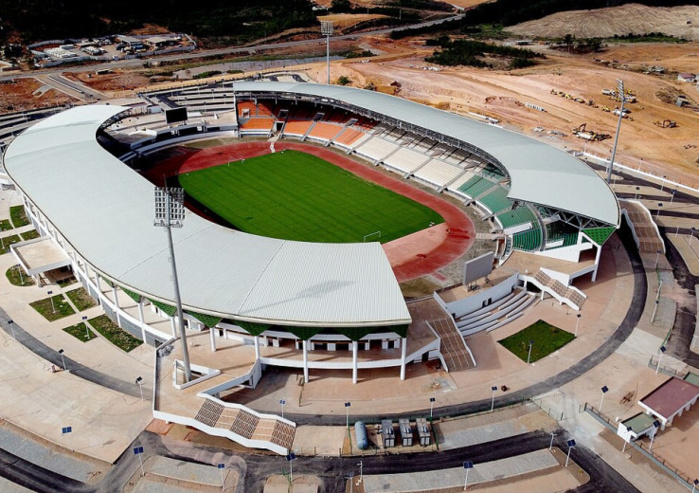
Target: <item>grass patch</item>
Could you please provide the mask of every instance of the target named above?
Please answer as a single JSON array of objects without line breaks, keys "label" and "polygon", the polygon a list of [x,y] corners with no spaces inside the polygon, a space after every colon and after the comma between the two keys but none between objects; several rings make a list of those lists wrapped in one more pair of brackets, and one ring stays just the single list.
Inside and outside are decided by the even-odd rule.
[{"label": "grass patch", "polygon": [[19,235],[10,235],[12,236],[2,238],[0,245],[0,255],[8,253],[10,249],[10,245],[22,241]]},{"label": "grass patch", "polygon": [[27,275],[25,270],[20,266],[14,266],[6,271],[6,276],[8,280],[12,285],[19,286],[30,286],[35,284],[34,280],[29,276]]},{"label": "grass patch", "polygon": [[14,228],[8,219],[2,219],[4,220],[0,220],[0,231],[6,231]]},{"label": "grass patch", "polygon": [[[288,150],[180,175],[180,183],[192,198],[237,229],[254,234],[290,240],[326,243],[341,243],[362,242],[365,235],[381,231],[380,241],[384,243],[443,222],[443,218],[433,210],[397,193],[362,179],[337,166],[309,154]],[[380,240],[376,234],[371,240]]]},{"label": "grass patch", "polygon": [[82,311],[92,307],[96,306],[97,304],[84,288],[81,287],[79,288],[65,293],[78,310],[78,311]]},{"label": "grass patch", "polygon": [[73,336],[83,342],[86,342],[93,339],[97,337],[94,332],[87,327],[83,322],[78,323],[78,324],[64,328],[63,331]]},{"label": "grass patch", "polygon": [[142,344],[142,341],[130,335],[113,322],[105,315],[101,315],[92,319],[88,320],[89,324],[99,333],[113,344],[126,352],[129,352]]},{"label": "grass patch", "polygon": [[518,332],[498,342],[526,363],[529,349],[529,341],[533,342],[530,362],[534,362],[548,355],[564,346],[575,338],[574,335],[556,327],[542,320],[540,320]]},{"label": "grass patch", "polygon": [[30,230],[30,231],[22,233],[20,233],[20,235],[23,241],[31,240],[32,239],[39,238],[40,234],[35,230]]},{"label": "grass patch", "polygon": [[30,303],[32,307],[49,321],[53,321],[74,314],[74,310],[64,297],[62,293],[48,298],[43,299]]},{"label": "grass patch", "polygon": [[10,207],[10,217],[11,221],[15,228],[21,227],[30,224],[25,212],[24,206],[20,205],[21,206],[16,206]]}]

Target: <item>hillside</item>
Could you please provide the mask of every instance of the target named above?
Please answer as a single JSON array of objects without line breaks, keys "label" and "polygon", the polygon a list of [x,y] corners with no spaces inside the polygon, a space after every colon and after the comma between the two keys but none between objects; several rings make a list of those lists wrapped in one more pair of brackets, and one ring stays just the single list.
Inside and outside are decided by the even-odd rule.
[{"label": "hillside", "polygon": [[590,10],[581,10],[555,13],[538,20],[525,22],[506,28],[511,32],[523,36],[556,38],[571,34],[579,38],[589,38],[596,37],[609,38],[615,35],[642,34],[657,32],[693,40],[699,40],[699,6],[661,7],[652,7],[636,4],[627,4],[623,6]]}]

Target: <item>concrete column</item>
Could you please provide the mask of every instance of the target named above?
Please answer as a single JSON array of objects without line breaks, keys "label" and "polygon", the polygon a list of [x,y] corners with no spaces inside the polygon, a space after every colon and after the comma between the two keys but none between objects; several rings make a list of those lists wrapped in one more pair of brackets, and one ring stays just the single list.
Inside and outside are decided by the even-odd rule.
[{"label": "concrete column", "polygon": [[358,341],[352,341],[353,363],[353,368],[352,379],[354,384],[356,384],[358,380]]},{"label": "concrete column", "polygon": [[402,338],[401,345],[401,366],[400,379],[405,381],[406,364],[407,342],[407,338]]},{"label": "concrete column", "polygon": [[143,340],[145,343],[146,339],[146,335],[144,319],[143,304],[143,300],[142,296],[139,300],[138,305],[139,321],[140,321]]},{"label": "concrete column", "polygon": [[117,325],[120,325],[120,318],[119,313],[120,309],[118,299],[116,286],[113,286],[112,289],[113,298],[114,298],[115,313],[117,320]]},{"label": "concrete column", "polygon": [[[93,269],[93,273],[95,274],[95,281],[98,292],[98,295],[100,299],[100,304],[101,302],[102,293],[100,277],[98,273]],[[87,268],[87,263],[86,266]]]},{"label": "concrete column", "polygon": [[595,268],[592,274],[591,280],[594,282],[596,281],[600,260],[602,249],[600,245],[597,249],[596,257],[595,262]]},{"label": "concrete column", "polygon": [[171,317],[170,318],[171,328],[173,337],[175,338],[179,337],[177,335],[177,331],[175,321],[175,316]]},{"label": "concrete column", "polygon": [[309,379],[308,360],[308,341],[304,340],[302,341],[303,351],[303,359],[304,379],[304,383],[308,383]]},{"label": "concrete column", "polygon": [[209,328],[210,334],[210,338],[211,350],[212,352],[216,352],[216,347],[215,332],[214,334],[215,329],[212,327]]},{"label": "concrete column", "polygon": [[255,334],[254,338],[255,352],[255,356],[256,360],[259,360],[260,358],[260,347],[259,336]]}]

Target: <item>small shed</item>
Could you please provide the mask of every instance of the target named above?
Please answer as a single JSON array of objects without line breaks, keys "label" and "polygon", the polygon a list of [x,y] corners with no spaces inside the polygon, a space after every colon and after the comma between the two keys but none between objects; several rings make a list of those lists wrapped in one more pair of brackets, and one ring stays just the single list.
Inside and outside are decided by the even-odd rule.
[{"label": "small shed", "polygon": [[393,424],[391,420],[381,420],[381,429],[384,448],[389,448],[395,446],[395,435],[393,427]]},{"label": "small shed", "polygon": [[651,416],[655,416],[661,423],[661,428],[664,429],[667,424],[672,424],[673,419],[677,416],[681,416],[684,411],[688,411],[692,405],[696,404],[699,394],[699,386],[691,382],[691,379],[681,379],[676,377],[672,377],[648,394],[639,401],[639,405],[644,409],[645,413]]},{"label": "small shed", "polygon": [[406,446],[409,447],[413,445],[413,433],[412,428],[408,419],[399,419],[399,426],[402,444],[402,446]]},{"label": "small shed", "polygon": [[696,75],[691,73],[680,73],[679,72],[677,81],[688,82],[695,82],[696,80]]},{"label": "small shed", "polygon": [[427,419],[423,418],[418,418],[416,421],[417,428],[420,446],[429,446],[431,443],[431,437],[430,428]]}]

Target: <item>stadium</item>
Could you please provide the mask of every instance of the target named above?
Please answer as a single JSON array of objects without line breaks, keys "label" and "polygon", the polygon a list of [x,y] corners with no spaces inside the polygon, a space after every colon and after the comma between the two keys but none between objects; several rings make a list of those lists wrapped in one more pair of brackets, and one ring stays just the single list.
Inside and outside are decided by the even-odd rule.
[{"label": "stadium", "polygon": [[[586,296],[572,283],[584,275],[595,281],[604,243],[620,224],[619,202],[603,179],[572,155],[506,130],[388,95],[352,88],[292,82],[233,82],[193,89],[168,90],[143,95],[143,102],[129,106],[95,105],[73,108],[35,124],[12,142],[5,153],[5,169],[21,194],[27,214],[42,237],[13,245],[13,252],[28,273],[38,277],[67,266],[115,323],[132,335],[156,347],[156,381],[160,383],[154,416],[189,425],[252,446],[285,453],[292,444],[294,423],[278,416],[261,414],[223,398],[227,390],[240,385],[256,386],[266,366],[297,368],[307,383],[310,370],[349,370],[355,383],[359,369],[398,367],[404,380],[407,363],[438,359],[449,369],[458,365],[442,348],[443,329],[459,333],[468,365],[476,361],[462,337],[506,323],[529,305],[528,287],[579,310]],[[294,236],[311,218],[294,216],[278,221],[256,221],[255,210],[269,207],[277,217],[282,210],[316,209],[324,203],[300,206],[287,194],[264,208],[255,196],[274,196],[281,185],[304,175],[315,184],[325,161],[347,169],[395,175],[404,186],[398,194],[362,195],[358,226],[345,218],[324,219],[298,237]],[[444,328],[416,321],[398,283],[434,271],[463,257],[476,236],[447,203],[434,205],[438,194],[478,211],[478,217],[489,224],[492,253],[486,257],[485,283],[477,292],[454,299],[436,292],[433,298],[450,321]],[[154,226],[153,185],[184,185],[190,210],[183,228],[173,230],[186,330],[198,333],[208,332],[210,348],[193,357],[194,380],[183,382],[168,251],[163,232]],[[381,244],[442,228],[446,237],[426,254],[409,253],[410,260],[393,263]],[[224,208],[212,202],[214,185],[231,190],[243,169],[251,182],[276,180],[224,198]],[[222,347],[235,347],[243,369],[234,374],[224,371]],[[315,196],[332,183],[331,197],[348,181],[347,177],[329,178],[304,196]],[[185,121],[167,123],[160,110],[186,107],[190,114]],[[488,280],[493,264],[507,266],[509,274]],[[487,309],[506,305],[512,310],[497,318]],[[349,221],[348,234],[335,236],[336,225]],[[355,208],[351,201],[326,207],[340,211]],[[215,141],[190,153],[182,146]],[[368,217],[378,203],[381,211],[375,225]],[[464,273],[464,286],[478,280]]]}]

